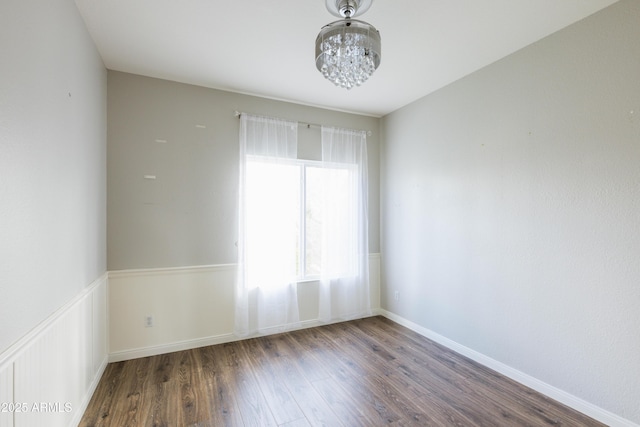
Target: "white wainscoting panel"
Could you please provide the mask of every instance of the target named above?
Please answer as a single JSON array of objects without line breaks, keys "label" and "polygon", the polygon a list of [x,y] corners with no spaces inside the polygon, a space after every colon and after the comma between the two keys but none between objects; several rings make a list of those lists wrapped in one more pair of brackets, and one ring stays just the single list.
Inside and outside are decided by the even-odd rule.
[{"label": "white wainscoting panel", "polygon": [[[161,269],[127,270],[109,272],[109,361],[114,362],[233,341],[238,338],[233,334],[234,324],[234,289],[237,265],[230,264]],[[298,291],[301,327],[318,326],[318,282],[299,283]],[[370,254],[371,301],[374,313],[378,312],[380,300],[380,254]],[[147,317],[153,318],[153,326],[147,326]]]},{"label": "white wainscoting panel", "polygon": [[105,364],[105,359],[108,354],[108,309],[107,305],[108,299],[108,283],[106,275],[102,285],[94,289],[92,293],[92,335],[93,339],[92,342],[93,346],[92,353],[93,358],[91,372],[95,373],[104,370]]},{"label": "white wainscoting panel", "polygon": [[13,427],[13,415],[8,406],[14,402],[13,393],[13,367],[11,364],[7,364],[0,372],[0,405],[8,405],[0,408],[0,427]]},{"label": "white wainscoting panel", "polygon": [[66,427],[78,424],[107,364],[106,316],[107,312],[107,274],[104,274],[74,299],[51,316],[3,354],[0,360],[0,396],[4,402],[5,394],[13,394],[5,398],[21,405],[20,412],[14,411],[11,423],[0,417],[1,422],[12,427],[44,426],[51,427]]},{"label": "white wainscoting panel", "polygon": [[[109,307],[110,361],[117,361],[192,348],[229,340],[233,329],[234,315],[234,295],[235,265],[215,265],[179,268],[116,271],[109,273]],[[146,318],[151,316],[153,325],[148,327]]]}]

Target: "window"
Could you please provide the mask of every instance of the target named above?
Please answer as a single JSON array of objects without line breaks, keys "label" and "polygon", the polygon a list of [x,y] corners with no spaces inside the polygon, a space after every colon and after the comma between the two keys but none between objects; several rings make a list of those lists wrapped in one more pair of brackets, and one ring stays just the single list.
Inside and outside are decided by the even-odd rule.
[{"label": "window", "polygon": [[[265,157],[248,156],[246,166],[246,260],[257,276],[268,268],[270,260],[265,255],[277,250],[291,261],[284,268],[283,276],[289,281],[318,280],[323,272],[323,227],[330,223],[338,227],[346,245],[355,240],[348,237],[357,229],[350,224],[351,215],[348,210],[353,208],[356,165],[337,164],[333,167],[322,167],[320,162],[297,160],[275,161]],[[340,277],[354,275],[354,260],[345,258],[337,265],[332,266],[333,271],[324,271],[325,275]],[[327,181],[333,182],[330,188],[341,189],[330,194],[324,189]],[[251,277],[247,279],[252,283]]]},{"label": "window", "polygon": [[321,129],[322,162],[299,160],[297,150],[297,123],[279,119],[243,114],[240,121],[239,207],[238,228],[238,266],[235,293],[235,333],[240,336],[259,331],[282,331],[299,323],[297,290],[299,281],[318,280],[318,318],[324,321],[353,318],[371,313],[368,264],[367,165],[366,132],[325,127]]}]

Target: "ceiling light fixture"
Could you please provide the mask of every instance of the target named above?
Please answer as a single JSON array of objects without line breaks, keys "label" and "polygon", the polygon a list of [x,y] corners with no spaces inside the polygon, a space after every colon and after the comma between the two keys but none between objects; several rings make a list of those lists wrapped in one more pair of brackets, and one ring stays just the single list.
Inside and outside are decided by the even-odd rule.
[{"label": "ceiling light fixture", "polygon": [[334,15],[345,19],[333,22],[323,27],[317,37],[315,47],[316,67],[325,77],[337,86],[349,89],[365,82],[379,66],[381,59],[381,39],[378,30],[370,24],[352,18],[368,10],[373,0],[326,0],[326,8]]}]

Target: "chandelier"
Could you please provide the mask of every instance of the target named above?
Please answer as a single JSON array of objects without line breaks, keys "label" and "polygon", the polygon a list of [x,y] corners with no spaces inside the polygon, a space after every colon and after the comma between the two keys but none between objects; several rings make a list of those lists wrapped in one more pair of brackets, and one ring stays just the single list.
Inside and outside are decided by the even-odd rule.
[{"label": "chandelier", "polygon": [[351,19],[359,13],[363,13],[370,7],[373,0],[326,0],[326,6],[329,12],[344,19],[330,23],[322,28],[316,39],[315,48],[316,67],[326,78],[337,86],[349,89],[365,82],[379,66],[381,59],[381,39],[378,30],[367,22]]}]

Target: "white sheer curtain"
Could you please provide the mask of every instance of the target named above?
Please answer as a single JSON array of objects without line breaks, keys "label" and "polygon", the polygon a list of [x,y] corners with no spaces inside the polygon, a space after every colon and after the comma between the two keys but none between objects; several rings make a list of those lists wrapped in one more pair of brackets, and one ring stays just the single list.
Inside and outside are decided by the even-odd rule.
[{"label": "white sheer curtain", "polygon": [[323,185],[322,250],[322,270],[320,282],[320,293],[319,316],[322,321],[345,320],[370,314],[371,310],[369,277],[368,218],[368,185],[366,135],[365,131],[353,131],[322,126],[322,161],[324,174]]},{"label": "white sheer curtain", "polygon": [[299,318],[297,294],[295,255],[298,247],[298,230],[299,176],[296,168],[286,162],[297,158],[297,123],[271,118],[248,115],[243,113],[240,120],[240,166],[239,206],[238,270],[235,295],[235,334],[242,336],[256,332],[281,330],[298,322]]}]

